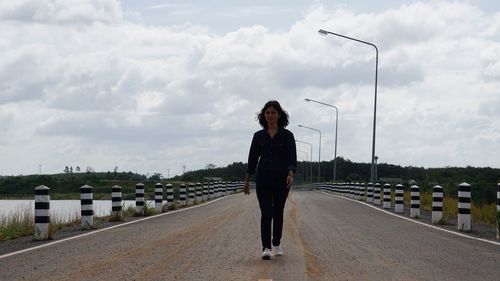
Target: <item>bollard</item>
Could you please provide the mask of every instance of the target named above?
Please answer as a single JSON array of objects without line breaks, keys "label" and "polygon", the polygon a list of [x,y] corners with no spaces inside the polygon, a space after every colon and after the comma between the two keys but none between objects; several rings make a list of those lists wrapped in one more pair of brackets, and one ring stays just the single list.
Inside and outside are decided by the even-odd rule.
[{"label": "bollard", "polygon": [[383,197],[383,208],[386,209],[391,209],[391,186],[389,183],[385,183],[387,184],[384,184]]},{"label": "bollard", "polygon": [[188,186],[188,203],[189,205],[193,205],[194,204],[195,196],[195,187],[194,183],[189,183]]},{"label": "bollard", "polygon": [[437,185],[433,187],[432,200],[432,219],[431,219],[433,224],[438,224],[441,220],[443,217],[443,188],[439,185]]},{"label": "bollard", "polygon": [[113,186],[112,187],[112,220],[121,220],[122,218],[122,190],[121,186],[115,185]]},{"label": "bollard", "polygon": [[367,203],[373,203],[373,183],[369,182],[367,185]]},{"label": "bollard", "polygon": [[86,185],[85,185],[80,188],[81,198],[81,228],[91,228],[93,225],[93,199],[92,186]]},{"label": "bollard", "polygon": [[207,201],[209,198],[209,186],[207,182],[203,182],[203,201]]},{"label": "bollard", "polygon": [[398,213],[404,213],[404,196],[403,185],[401,184],[397,184],[395,187],[395,212]]},{"label": "bollard", "polygon": [[223,196],[225,196],[229,195],[229,191],[228,182],[223,181],[225,182],[221,183],[223,184]]},{"label": "bollard", "polygon": [[163,184],[161,183],[156,183],[155,186],[155,206],[156,212],[160,213],[162,212],[163,204]]},{"label": "bollard", "polygon": [[169,207],[173,205],[174,200],[173,185],[170,183],[169,182],[166,186],[166,191],[167,207]]},{"label": "bollard", "polygon": [[471,185],[465,182],[459,185],[458,190],[458,231],[470,231],[471,229],[470,209],[471,207]]},{"label": "bollard", "polygon": [[203,202],[202,201],[202,185],[199,181],[197,184],[196,182],[196,201],[199,203]]},{"label": "bollard", "polygon": [[362,201],[366,201],[366,183],[360,183],[360,197],[361,195],[360,200]]},{"label": "bollard", "polygon": [[185,206],[186,204],[186,186],[184,183],[180,185],[179,192],[179,196],[180,206]]},{"label": "bollard", "polygon": [[209,199],[213,199],[214,197],[214,182],[210,182],[209,185],[209,193],[208,197]]},{"label": "bollard", "polygon": [[144,184],[140,183],[136,184],[136,214],[143,215],[144,215],[144,193],[145,187],[144,189]]},{"label": "bollard", "polygon": [[410,197],[411,195],[410,202],[410,217],[412,218],[416,218],[420,217],[420,196],[419,187],[415,185],[412,185],[410,188]]},{"label": "bollard", "polygon": [[220,182],[218,181],[214,183],[214,198],[218,198],[220,195]]},{"label": "bollard", "polygon": [[380,183],[376,183],[375,185],[374,192],[374,204],[376,205],[380,205],[381,203],[381,187]]},{"label": "bollard", "polygon": [[217,183],[217,198],[221,197],[223,194],[223,186],[221,181],[220,181],[218,182]]},{"label": "bollard", "polygon": [[496,209],[497,213],[496,212],[497,230],[497,239],[500,239],[500,183],[498,183],[497,186],[497,205]]},{"label": "bollard", "polygon": [[34,224],[35,222],[34,231],[34,240],[45,240],[49,239],[50,209],[50,188],[43,185],[41,185],[35,188],[35,213]]}]

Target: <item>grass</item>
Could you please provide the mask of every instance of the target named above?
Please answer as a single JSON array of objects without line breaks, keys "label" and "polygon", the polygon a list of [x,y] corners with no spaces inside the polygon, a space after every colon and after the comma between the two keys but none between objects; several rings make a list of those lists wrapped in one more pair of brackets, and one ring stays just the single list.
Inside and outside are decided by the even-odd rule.
[{"label": "grass", "polygon": [[[34,234],[34,209],[30,206],[23,206],[8,216],[4,216],[0,217],[0,241],[10,240],[32,235]],[[78,212],[77,212],[65,220],[63,215],[51,214],[48,236],[50,240],[56,232],[66,227],[73,226],[77,226],[81,224],[81,218]],[[124,208],[122,212],[122,218],[118,219],[111,216],[107,219],[110,221],[121,221],[123,217],[146,216],[150,216],[156,214],[156,210],[153,205],[152,207],[150,202],[145,203],[143,214],[137,214],[135,206],[129,206],[128,208]]]},{"label": "grass", "polygon": [[[471,221],[477,223],[481,223],[493,226],[496,226],[496,203],[479,205],[473,202],[471,205]],[[443,216],[445,219],[454,218],[458,216],[458,199],[450,197],[445,197],[443,201]],[[422,210],[432,211],[432,193],[426,192],[420,192],[420,206]],[[406,191],[404,194],[404,199],[405,205],[410,206],[410,192]]]},{"label": "grass", "polygon": [[32,208],[28,206],[24,206],[26,207],[21,208],[16,212],[12,215],[5,217],[4,216],[0,217],[0,241],[3,241],[13,239],[24,236],[32,235],[34,230],[34,212]]},{"label": "grass", "polygon": [[[24,206],[13,214],[6,217],[0,217],[0,241],[4,241],[32,235],[34,234],[34,229],[35,225],[34,220],[34,212],[32,206]],[[49,231],[48,235],[49,239],[53,237],[53,234],[64,227],[78,225],[80,222],[80,217],[77,212],[76,214],[68,219],[62,219],[63,216],[51,215],[51,220],[49,224]]]}]

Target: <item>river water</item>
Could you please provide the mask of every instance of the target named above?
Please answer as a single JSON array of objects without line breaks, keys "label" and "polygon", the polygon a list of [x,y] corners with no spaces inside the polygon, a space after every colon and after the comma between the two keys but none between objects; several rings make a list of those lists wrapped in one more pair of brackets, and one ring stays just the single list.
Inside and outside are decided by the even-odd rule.
[{"label": "river water", "polygon": [[[50,200],[50,213],[52,221],[67,222],[80,217],[80,212],[81,204],[80,200]],[[21,216],[27,212],[34,216],[34,200],[0,200],[0,219],[16,216]],[[108,216],[111,212],[111,200],[93,200],[94,216]],[[124,207],[135,206],[135,200],[124,200],[122,203]],[[148,200],[147,204],[154,208],[154,200]]]}]

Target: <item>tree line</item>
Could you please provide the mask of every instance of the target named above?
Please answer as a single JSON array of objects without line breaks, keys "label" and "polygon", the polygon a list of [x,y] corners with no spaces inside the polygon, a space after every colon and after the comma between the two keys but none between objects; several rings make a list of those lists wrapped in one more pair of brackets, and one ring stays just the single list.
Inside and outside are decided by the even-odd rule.
[{"label": "tree line", "polygon": [[[475,202],[484,203],[492,203],[496,201],[496,195],[497,183],[500,183],[500,169],[487,167],[453,167],[429,168],[409,166],[405,167],[393,164],[381,163],[377,166],[378,182],[389,182],[393,184],[400,183],[407,189],[414,184],[418,185],[422,192],[432,192],[432,187],[438,184],[444,187],[445,196],[457,197],[457,191],[459,183],[466,182],[472,185],[472,198]],[[213,165],[209,168],[187,172],[180,176],[175,177],[176,180],[185,181],[200,181],[207,177],[219,177],[231,181],[239,181],[243,180],[247,165],[246,163],[236,162],[225,167],[214,168]],[[338,182],[369,182],[371,175],[371,163],[357,163],[341,157],[337,158],[336,178]],[[296,183],[300,184],[318,181],[318,162],[299,161],[295,178]],[[333,177],[334,160],[329,161],[322,161],[320,165],[320,182],[332,181]]]}]

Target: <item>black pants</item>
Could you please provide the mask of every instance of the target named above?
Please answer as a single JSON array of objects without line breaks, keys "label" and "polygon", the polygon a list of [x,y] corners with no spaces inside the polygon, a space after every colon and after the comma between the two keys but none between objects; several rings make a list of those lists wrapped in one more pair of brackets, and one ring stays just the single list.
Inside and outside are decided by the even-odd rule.
[{"label": "black pants", "polygon": [[[271,241],[274,246],[280,245],[282,235],[283,223],[283,216],[285,204],[289,191],[285,184],[278,183],[257,183],[256,190],[258,200],[261,212],[261,237],[263,250],[265,248],[271,249]],[[272,228],[272,237],[271,234],[271,226]]]}]

